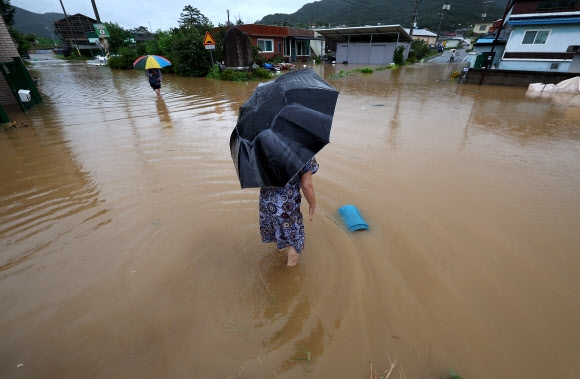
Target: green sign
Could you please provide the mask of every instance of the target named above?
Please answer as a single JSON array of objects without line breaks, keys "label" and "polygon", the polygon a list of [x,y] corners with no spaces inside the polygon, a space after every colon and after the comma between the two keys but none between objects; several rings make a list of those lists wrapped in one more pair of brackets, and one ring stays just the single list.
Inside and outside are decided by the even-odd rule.
[{"label": "green sign", "polygon": [[98,37],[102,37],[106,38],[111,36],[110,35],[106,27],[102,24],[93,24],[95,31]]}]

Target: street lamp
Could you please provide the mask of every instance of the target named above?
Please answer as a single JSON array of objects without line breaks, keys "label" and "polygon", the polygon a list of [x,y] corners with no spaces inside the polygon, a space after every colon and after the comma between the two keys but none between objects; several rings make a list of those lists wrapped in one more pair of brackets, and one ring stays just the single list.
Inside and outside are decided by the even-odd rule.
[{"label": "street lamp", "polygon": [[47,27],[45,26],[46,29],[50,32],[53,42],[54,46],[56,47],[57,45],[55,41],[54,37],[51,30]]}]

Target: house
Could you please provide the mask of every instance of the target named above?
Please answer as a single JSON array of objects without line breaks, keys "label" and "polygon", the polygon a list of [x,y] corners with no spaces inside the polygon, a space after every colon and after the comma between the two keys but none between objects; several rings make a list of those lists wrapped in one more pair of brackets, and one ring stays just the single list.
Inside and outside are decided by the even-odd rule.
[{"label": "house", "polygon": [[321,39],[316,37],[313,30],[295,28],[279,26],[252,24],[236,25],[236,27],[241,31],[249,35],[252,46],[258,46],[261,48],[260,55],[266,61],[277,56],[283,57],[284,61],[289,62],[304,61],[309,60],[312,55],[320,55],[320,47],[316,48],[314,43],[310,43]]},{"label": "house", "polygon": [[404,60],[408,57],[409,48],[413,38],[399,25],[381,25],[377,26],[351,27],[327,29],[317,29],[316,31],[326,39],[326,47],[331,51],[335,52],[336,61],[357,64],[385,65],[393,62],[393,55],[397,47],[404,46]]},{"label": "house", "polygon": [[[413,40],[421,40],[425,41],[428,45],[434,45],[437,41],[437,35],[427,29],[414,28],[412,36]],[[407,28],[403,28],[405,32],[409,34],[411,30]]]},{"label": "house", "polygon": [[10,121],[7,110],[19,106],[22,111],[28,111],[38,103],[43,101],[36,87],[36,84],[22,61],[17,48],[2,17],[0,17],[0,123],[5,123]]},{"label": "house", "polygon": [[479,35],[484,35],[488,33],[490,28],[494,25],[493,24],[492,22],[481,21],[483,22],[478,22],[474,24],[473,30],[474,34]]},{"label": "house", "polygon": [[507,23],[511,29],[511,33],[506,45],[499,67],[500,69],[511,70],[561,72],[580,72],[580,57],[579,53],[580,37],[580,0],[556,0],[550,1],[528,0],[512,0],[513,3],[507,18]]},{"label": "house", "polygon": [[65,55],[69,54],[76,49],[80,54],[80,50],[94,50],[99,48],[95,44],[90,42],[88,35],[91,35],[95,33],[94,24],[97,24],[97,20],[91,18],[80,14],[76,14],[56,21],[54,23],[54,30],[62,42],[62,44]]},{"label": "house", "polygon": [[[502,29],[498,38],[496,40],[496,35],[495,31],[479,38],[476,41],[473,45],[473,51],[476,55],[473,60],[468,58],[471,67],[479,68],[486,65],[492,68],[496,68],[499,67],[500,61],[510,34],[510,29]],[[488,63],[488,56],[492,55],[491,61]],[[492,46],[493,48],[493,54],[492,51]]]}]

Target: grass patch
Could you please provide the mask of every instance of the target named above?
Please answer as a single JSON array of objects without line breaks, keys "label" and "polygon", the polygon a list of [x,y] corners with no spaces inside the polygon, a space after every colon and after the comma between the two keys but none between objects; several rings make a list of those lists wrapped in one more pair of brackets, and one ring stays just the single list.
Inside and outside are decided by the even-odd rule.
[{"label": "grass patch", "polygon": [[227,81],[242,82],[250,80],[257,80],[268,79],[272,78],[272,74],[268,70],[261,68],[257,68],[250,71],[235,71],[229,68],[222,71],[220,70],[219,66],[215,65],[209,72],[205,77],[209,78]]},{"label": "grass patch", "polygon": [[330,75],[330,79],[336,79],[341,78],[347,76],[354,75],[357,73],[371,74],[375,71],[381,71],[381,70],[397,68],[398,66],[393,63],[386,66],[382,66],[374,69],[369,67],[362,68],[350,70],[345,72],[344,70],[340,70],[338,73]]}]

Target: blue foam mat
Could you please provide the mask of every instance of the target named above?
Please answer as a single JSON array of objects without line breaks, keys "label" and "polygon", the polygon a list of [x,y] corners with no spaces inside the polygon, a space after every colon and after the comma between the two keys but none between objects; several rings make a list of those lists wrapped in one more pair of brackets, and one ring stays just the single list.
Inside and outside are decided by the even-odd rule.
[{"label": "blue foam mat", "polygon": [[368,230],[369,228],[368,224],[365,221],[358,210],[354,205],[348,204],[338,209],[338,211],[346,225],[349,231],[352,232],[358,230]]}]

